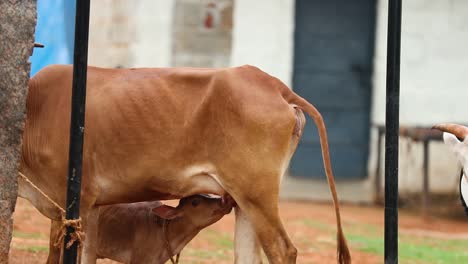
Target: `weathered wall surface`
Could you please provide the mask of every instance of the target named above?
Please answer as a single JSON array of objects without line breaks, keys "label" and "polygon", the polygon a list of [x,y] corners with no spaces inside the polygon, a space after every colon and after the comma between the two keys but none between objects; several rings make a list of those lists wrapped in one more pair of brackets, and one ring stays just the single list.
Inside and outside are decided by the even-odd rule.
[{"label": "weathered wall surface", "polygon": [[171,60],[172,30],[174,1],[160,0],[101,0],[99,1],[91,1],[90,20],[89,55],[89,65],[114,68],[117,67],[165,67],[170,66]]},{"label": "weathered wall surface", "polygon": [[95,66],[108,67],[112,68],[119,67],[127,67],[132,64],[134,55],[129,51],[134,42],[135,36],[135,18],[133,15],[137,6],[132,1],[120,0],[104,0],[102,1],[91,1],[90,16],[89,56],[89,64]]},{"label": "weathered wall surface", "polygon": [[[128,1],[120,0],[111,4],[112,0],[92,1],[90,48],[90,64],[112,67],[120,65],[126,67],[197,66],[218,66],[252,64],[277,77],[291,86],[294,38],[294,0],[258,1],[242,0],[226,1],[232,4],[232,39],[229,45],[228,36],[218,42],[203,41],[212,31],[203,29],[206,16],[204,4],[218,1],[184,0],[173,1],[161,0],[142,0]],[[436,123],[450,121],[468,123],[468,109],[460,100],[468,97],[468,50],[468,0],[414,0],[403,4],[401,71],[401,94],[400,119],[402,125],[421,125],[430,126]],[[387,16],[387,1],[378,0],[376,36],[372,100],[372,124],[383,124],[385,116],[385,83]],[[456,192],[456,162],[442,143],[431,144],[430,167],[431,190],[438,192]],[[408,143],[402,140],[400,157],[400,185],[402,192],[418,192],[422,185],[422,146]],[[376,149],[376,137],[374,129],[372,129],[369,162],[369,179],[344,185],[362,186],[349,189],[350,196],[367,193],[361,200],[368,200],[372,197]],[[117,5],[126,5],[125,20],[135,28],[115,27],[116,38],[108,36],[109,28],[114,28],[114,23],[97,21],[99,16],[106,16]],[[310,185],[317,185],[316,181],[305,181],[291,187],[292,193],[298,193],[298,187],[306,186],[303,197],[311,197]],[[107,44],[113,40],[122,42],[123,49]],[[193,41],[200,37],[202,45]],[[229,59],[224,55],[230,49]],[[327,199],[328,195],[316,194]]]},{"label": "weathered wall surface", "polygon": [[175,1],[160,0],[137,0],[140,2],[137,5],[134,22],[138,29],[135,38],[135,42],[131,47],[131,51],[134,55],[133,63],[133,67],[168,67],[171,63],[172,36],[174,5],[175,7]]},{"label": "weathered wall surface", "polygon": [[12,216],[15,206],[17,194],[17,168],[20,151],[21,138],[24,121],[25,105],[30,68],[28,59],[32,52],[34,40],[34,33],[36,22],[36,0],[18,0],[16,1],[0,1],[0,117],[0,263],[7,263],[12,231]]},{"label": "weathered wall surface", "polygon": [[236,66],[246,64],[254,65],[266,72],[278,78],[290,87],[292,86],[294,28],[295,0],[278,0],[274,1],[266,0],[235,0],[234,16],[233,39],[231,59],[231,65]]},{"label": "weathered wall surface", "polygon": [[[468,96],[468,1],[462,0],[437,1],[432,0],[416,0],[403,2],[402,22],[400,118],[401,125],[417,125],[430,126],[442,122],[455,122],[468,123],[468,110],[463,102]],[[372,123],[381,124],[385,123],[386,59],[387,23],[388,1],[379,0],[376,37],[376,51],[374,63],[374,79]],[[457,164],[452,154],[442,143],[431,143],[430,150],[430,189],[435,192],[457,192]],[[402,139],[400,149],[400,188],[402,192],[408,191],[412,192],[422,190],[422,144],[412,144]],[[376,135],[373,130],[370,168],[372,176],[375,162]]]},{"label": "weathered wall surface", "polygon": [[233,17],[234,0],[220,0],[216,1],[206,0],[177,0],[174,11],[172,56],[172,66],[179,67],[228,67],[231,53]]},{"label": "weathered wall surface", "polygon": [[[468,122],[468,112],[465,105],[459,102],[459,98],[468,98],[468,53],[466,49],[468,45],[468,1],[460,0],[439,1],[435,0],[415,0],[404,2],[402,18],[401,77],[401,114],[400,119],[402,124],[423,125],[430,125],[441,120],[448,120],[460,122]],[[378,7],[378,22],[376,36],[376,49],[374,85],[375,89],[373,101],[374,102],[373,121],[383,124],[385,117],[385,88],[387,13],[387,1],[380,0]]]}]

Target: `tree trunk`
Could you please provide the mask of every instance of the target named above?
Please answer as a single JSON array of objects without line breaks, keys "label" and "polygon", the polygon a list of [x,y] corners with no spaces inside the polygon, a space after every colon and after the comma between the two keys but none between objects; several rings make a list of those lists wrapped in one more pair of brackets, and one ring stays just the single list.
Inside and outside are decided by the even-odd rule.
[{"label": "tree trunk", "polygon": [[15,207],[17,195],[17,169],[21,148],[21,138],[23,129],[26,98],[30,69],[29,57],[32,53],[34,41],[34,34],[36,23],[36,0],[0,0],[0,264],[8,263],[8,255],[12,232],[12,215]]}]

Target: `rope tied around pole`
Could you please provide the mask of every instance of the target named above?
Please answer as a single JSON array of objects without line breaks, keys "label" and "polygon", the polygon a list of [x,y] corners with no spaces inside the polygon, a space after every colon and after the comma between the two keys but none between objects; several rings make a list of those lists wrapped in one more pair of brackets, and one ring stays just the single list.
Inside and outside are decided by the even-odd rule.
[{"label": "rope tied around pole", "polygon": [[37,191],[45,198],[56,208],[61,212],[61,222],[62,224],[56,240],[54,244],[55,247],[60,248],[64,245],[64,239],[66,235],[67,228],[70,227],[74,229],[74,230],[70,235],[71,240],[67,243],[66,248],[69,249],[75,242],[79,244],[80,249],[85,238],[85,234],[82,228],[82,221],[81,217],[77,219],[66,219],[65,215],[66,211],[32,182],[21,172],[18,172],[18,175],[28,183],[32,187]]},{"label": "rope tied around pole", "polygon": [[82,231],[81,218],[75,219],[66,219],[62,214],[62,224],[56,240],[54,244],[55,247],[60,248],[64,245],[64,241],[68,227],[74,228],[74,232],[70,233],[70,241],[66,244],[66,248],[69,249],[76,241],[78,244],[78,246],[80,249],[85,238],[85,233]]}]

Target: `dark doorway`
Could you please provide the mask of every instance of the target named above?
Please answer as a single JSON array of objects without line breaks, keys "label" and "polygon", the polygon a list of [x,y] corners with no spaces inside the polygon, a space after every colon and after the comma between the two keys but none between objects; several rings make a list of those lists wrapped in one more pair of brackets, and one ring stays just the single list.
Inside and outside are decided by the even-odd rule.
[{"label": "dark doorway", "polygon": [[[355,179],[367,176],[367,166],[369,143],[371,86],[371,72],[374,47],[376,0],[296,0],[294,60],[293,90],[316,106],[323,116],[327,127],[333,168],[337,178]],[[308,120],[303,138],[291,162],[290,174],[294,176],[317,177],[323,177],[324,173],[319,140],[316,128],[312,120]]]}]

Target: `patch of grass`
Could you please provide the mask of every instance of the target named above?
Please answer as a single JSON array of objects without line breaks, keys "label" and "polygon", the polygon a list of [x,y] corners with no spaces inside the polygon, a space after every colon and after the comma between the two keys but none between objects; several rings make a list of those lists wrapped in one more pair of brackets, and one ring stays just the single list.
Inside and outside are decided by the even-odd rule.
[{"label": "patch of grass", "polygon": [[233,240],[228,234],[223,233],[210,229],[208,229],[206,233],[207,238],[210,242],[211,243],[215,244],[218,248],[220,247],[223,249],[231,249],[234,247]]},{"label": "patch of grass", "polygon": [[21,238],[34,239],[44,238],[44,236],[42,234],[38,233],[29,233],[17,231],[13,231],[13,237]]},{"label": "patch of grass", "polygon": [[232,249],[234,246],[232,239],[228,235],[224,234],[221,234],[215,241],[216,245],[220,246],[220,247]]},{"label": "patch of grass", "polygon": [[308,219],[302,219],[301,222],[306,226],[314,228],[321,230],[326,230],[330,229],[330,226],[322,222],[317,221]]},{"label": "patch of grass", "polygon": [[311,239],[314,239],[315,237],[312,238],[304,235],[305,236],[295,236],[293,240],[297,245],[302,245],[310,249],[311,248],[317,248],[316,241]]},{"label": "patch of grass", "polygon": [[49,249],[47,246],[30,245],[28,246],[20,246],[16,247],[17,249],[31,252],[35,253],[42,252],[48,253]]},{"label": "patch of grass", "polygon": [[417,245],[413,244],[403,243],[399,248],[401,252],[400,254],[402,259],[415,260],[425,261],[427,263],[453,264],[454,263],[468,263],[468,254],[463,251],[446,250],[426,245]]},{"label": "patch of grass", "polygon": [[208,250],[196,249],[187,248],[189,249],[184,250],[182,254],[181,255],[181,259],[183,255],[184,255],[197,258],[197,259],[210,260],[216,259],[217,260],[225,260],[229,259],[228,255],[225,250]]},{"label": "patch of grass", "polygon": [[[402,263],[430,263],[445,264],[468,263],[468,253],[466,249],[468,246],[468,241],[464,240],[438,240],[425,238],[420,240],[419,242],[413,241],[413,238],[403,236],[399,243],[399,258]],[[383,238],[372,237],[359,235],[347,235],[349,241],[356,247],[365,252],[378,255],[384,255],[384,243]]]},{"label": "patch of grass", "polygon": [[345,234],[347,231],[351,231],[355,234],[364,234],[372,236],[383,236],[382,227],[380,227],[376,225],[368,224],[364,224],[357,222],[353,222],[345,221],[343,225],[344,230],[345,228]]},{"label": "patch of grass", "polygon": [[[418,242],[426,244],[433,247],[445,250],[452,251],[458,251],[463,252],[467,251],[468,245],[468,240],[454,239],[429,239],[426,237],[422,237],[417,240]],[[415,240],[414,238],[407,236],[402,236],[402,239],[410,241]]]},{"label": "patch of grass", "polygon": [[358,248],[362,251],[378,255],[383,255],[384,253],[384,242],[382,238],[373,238],[365,236],[347,234],[347,238],[353,246],[357,247]]},{"label": "patch of grass", "polygon": [[[234,247],[233,243],[233,239],[228,234],[211,229],[204,229],[200,234],[199,238],[209,242],[210,246],[209,248],[205,249],[186,247],[182,252],[181,257],[186,256],[187,258],[182,262],[193,263],[204,263],[205,260],[228,260],[232,255],[232,250]],[[203,260],[203,262],[200,261]]]}]

